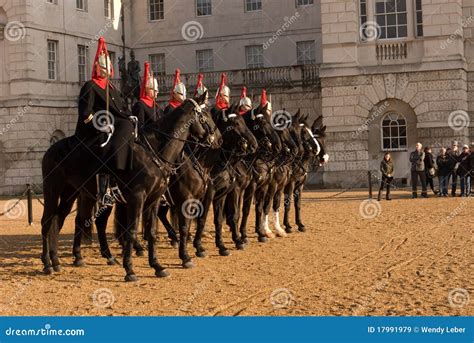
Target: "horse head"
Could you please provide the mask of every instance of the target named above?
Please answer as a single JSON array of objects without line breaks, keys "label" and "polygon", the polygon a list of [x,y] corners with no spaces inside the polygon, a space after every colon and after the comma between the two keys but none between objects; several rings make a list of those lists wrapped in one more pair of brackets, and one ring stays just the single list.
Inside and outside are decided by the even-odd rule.
[{"label": "horse head", "polygon": [[268,105],[265,105],[263,108],[260,106],[245,113],[243,116],[248,127],[259,142],[259,147],[263,149],[266,152],[278,154],[281,151],[282,147],[281,141],[279,136],[272,126],[270,120],[267,115],[265,115]]},{"label": "horse head", "polygon": [[326,128],[328,127],[322,125],[322,115],[315,120],[315,121],[312,126],[311,131],[312,132],[315,139],[318,143],[320,148],[319,152],[315,152],[315,158],[316,156],[319,160],[319,165],[323,165],[328,162],[329,158],[329,156],[326,152],[326,146],[325,142],[326,134]]}]

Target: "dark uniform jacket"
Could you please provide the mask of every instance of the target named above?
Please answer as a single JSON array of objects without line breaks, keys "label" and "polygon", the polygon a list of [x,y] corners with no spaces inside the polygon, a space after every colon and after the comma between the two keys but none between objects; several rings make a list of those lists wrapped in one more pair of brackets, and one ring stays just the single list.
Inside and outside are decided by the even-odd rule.
[{"label": "dark uniform jacket", "polygon": [[[130,170],[132,166],[132,146],[134,138],[133,133],[134,128],[133,124],[129,118],[129,114],[119,92],[111,85],[109,87],[109,115],[106,114],[106,90],[102,89],[94,81],[87,81],[81,89],[78,107],[79,111],[79,115],[75,133],[75,136],[87,146],[92,152],[90,155],[94,155],[108,168],[103,168],[102,172],[107,173],[107,169],[116,170]],[[99,131],[97,127],[103,126],[107,120],[111,120],[115,130],[110,142],[103,148],[99,146],[107,140],[107,134]]]},{"label": "dark uniform jacket", "polygon": [[149,125],[157,121],[162,116],[162,112],[156,107],[150,107],[146,105],[143,101],[137,101],[134,105],[132,109],[132,114],[138,118],[139,130],[143,130]]}]

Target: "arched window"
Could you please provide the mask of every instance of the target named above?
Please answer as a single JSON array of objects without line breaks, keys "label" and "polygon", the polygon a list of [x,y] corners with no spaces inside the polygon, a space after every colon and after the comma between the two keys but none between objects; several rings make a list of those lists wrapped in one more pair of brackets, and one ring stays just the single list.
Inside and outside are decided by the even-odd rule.
[{"label": "arched window", "polygon": [[381,127],[382,149],[384,151],[398,151],[407,149],[407,123],[405,118],[401,114],[394,112],[389,112],[382,120]]}]

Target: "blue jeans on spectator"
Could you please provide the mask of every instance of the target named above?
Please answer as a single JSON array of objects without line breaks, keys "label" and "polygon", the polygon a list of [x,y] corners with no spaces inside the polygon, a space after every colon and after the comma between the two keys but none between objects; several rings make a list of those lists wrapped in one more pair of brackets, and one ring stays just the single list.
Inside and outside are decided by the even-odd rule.
[{"label": "blue jeans on spectator", "polygon": [[439,184],[440,190],[440,194],[443,195],[447,195],[448,193],[448,185],[450,176],[448,175],[444,175],[439,177],[439,181],[440,185]]},{"label": "blue jeans on spectator", "polygon": [[467,196],[470,194],[471,184],[471,179],[470,175],[466,175],[466,176],[460,178],[461,195]]}]

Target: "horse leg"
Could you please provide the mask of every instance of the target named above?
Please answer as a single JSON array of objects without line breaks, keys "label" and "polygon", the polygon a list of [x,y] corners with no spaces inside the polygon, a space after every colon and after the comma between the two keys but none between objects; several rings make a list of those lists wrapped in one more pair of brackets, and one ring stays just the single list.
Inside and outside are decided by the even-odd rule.
[{"label": "horse leg", "polygon": [[286,237],[287,235],[285,231],[282,228],[280,224],[279,213],[280,204],[281,200],[282,192],[282,188],[278,189],[273,198],[273,205],[274,223],[275,231],[277,236],[282,237]]},{"label": "horse leg", "polygon": [[269,238],[274,238],[275,236],[271,230],[269,224],[269,216],[271,204],[276,191],[276,183],[272,180],[271,180],[268,187],[267,192],[265,192],[265,194],[263,198],[263,205],[264,225],[263,229],[265,233],[265,235]]},{"label": "horse leg", "polygon": [[284,193],[284,224],[286,233],[290,233],[292,232],[292,228],[289,221],[289,214],[291,207],[291,197],[293,193],[294,183],[295,182],[291,181],[285,186]]},{"label": "horse leg", "polygon": [[169,208],[170,207],[161,205],[158,210],[158,216],[167,231],[168,236],[171,241],[170,243],[173,248],[177,248],[179,240],[173,227],[169,221],[167,217],[167,214],[169,210]]},{"label": "horse leg", "polygon": [[214,200],[213,204],[214,214],[215,236],[215,242],[216,246],[219,250],[220,256],[229,256],[230,254],[227,248],[226,248],[222,239],[222,229],[224,217],[224,212],[225,194],[217,199]]},{"label": "horse leg", "polygon": [[73,255],[74,259],[73,264],[76,267],[81,267],[85,265],[84,259],[81,254],[81,244],[82,236],[83,232],[87,230],[88,226],[92,225],[93,221],[93,209],[95,205],[95,199],[90,198],[86,196],[80,196],[78,200],[77,209],[77,214],[75,220],[75,230],[73,246]]},{"label": "horse leg", "polygon": [[304,232],[305,231],[305,227],[301,220],[301,198],[302,194],[303,184],[300,184],[294,191],[294,195],[295,215],[295,220],[297,225],[300,232]]},{"label": "horse leg", "polygon": [[238,232],[237,227],[239,220],[239,214],[240,206],[239,208],[240,198],[240,189],[236,188],[229,193],[226,198],[225,202],[225,206],[226,222],[230,226],[232,235],[232,239],[237,249],[242,250],[244,249],[244,244],[243,244]]},{"label": "horse leg", "polygon": [[192,260],[187,251],[187,244],[188,240],[189,228],[192,220],[189,216],[185,216],[181,211],[177,213],[178,217],[178,222],[180,239],[179,242],[179,257],[182,261],[183,268],[188,269],[192,268],[195,266]]},{"label": "horse leg", "polygon": [[242,208],[242,217],[240,225],[240,229],[241,239],[244,244],[248,244],[247,233],[247,223],[255,190],[255,183],[251,182],[249,186],[245,190],[240,198],[241,206],[239,206],[239,209]]},{"label": "horse leg", "polygon": [[156,216],[158,204],[157,200],[145,205],[143,213],[143,224],[145,235],[145,239],[148,244],[148,258],[150,267],[155,268],[155,275],[158,277],[165,277],[169,276],[169,274],[164,267],[159,264],[158,259],[156,253],[156,242],[157,238],[156,221]]},{"label": "horse leg", "polygon": [[144,256],[145,252],[145,248],[141,245],[137,238],[135,238],[133,242],[133,249],[135,250],[136,256],[140,257]]},{"label": "horse leg", "polygon": [[197,218],[197,228],[193,243],[194,248],[196,249],[196,253],[195,253],[197,257],[206,257],[206,251],[202,245],[202,235],[204,231],[206,221],[208,213],[210,208],[211,202],[215,194],[214,188],[210,184],[206,193],[204,197],[202,202],[203,208],[202,214]]},{"label": "horse leg", "polygon": [[95,223],[98,235],[99,245],[100,243],[101,256],[107,259],[107,265],[115,265],[119,264],[118,260],[113,256],[110,250],[107,239],[106,231],[108,219],[112,211],[112,207],[101,207],[95,215]]},{"label": "horse leg", "polygon": [[266,187],[261,187],[260,189],[255,192],[255,211],[256,215],[255,222],[256,223],[255,228],[256,232],[258,236],[258,241],[263,243],[267,241],[267,237],[265,232],[262,227],[262,217],[263,213],[264,197],[265,193],[264,191]]},{"label": "horse leg", "polygon": [[134,196],[126,197],[127,201],[127,205],[121,204],[116,205],[117,218],[121,218],[121,222],[117,223],[119,236],[123,239],[122,255],[123,259],[123,266],[126,272],[125,281],[130,282],[139,280],[133,269],[133,263],[132,252],[134,243],[137,237],[138,218],[141,210],[143,201],[139,195]]}]

